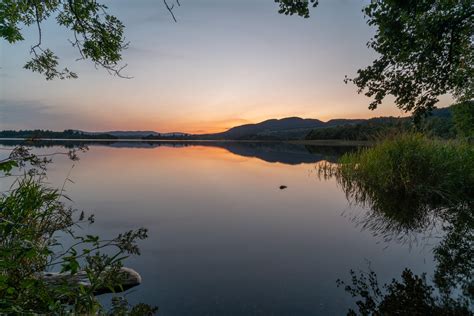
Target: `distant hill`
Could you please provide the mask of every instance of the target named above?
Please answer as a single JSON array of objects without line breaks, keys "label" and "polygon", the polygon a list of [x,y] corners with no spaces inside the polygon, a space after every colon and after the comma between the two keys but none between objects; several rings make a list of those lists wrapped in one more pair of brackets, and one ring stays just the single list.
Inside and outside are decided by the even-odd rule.
[{"label": "distant hill", "polygon": [[87,135],[111,135],[120,139],[153,139],[167,138],[174,137],[172,138],[181,137],[185,137],[190,134],[180,132],[176,132],[162,133],[154,131],[115,131],[97,132],[93,132],[77,131]]},{"label": "distant hill", "polygon": [[259,123],[242,125],[234,127],[222,133],[199,135],[194,135],[194,137],[203,139],[226,140],[295,140],[304,139],[306,135],[315,129],[326,127],[355,124],[362,122],[365,120],[357,119],[334,119],[326,122],[316,119],[305,119],[297,117],[287,117],[289,118],[267,120]]},{"label": "distant hill", "polygon": [[21,130],[17,131],[11,130],[6,130],[0,131],[0,138],[9,138],[32,139],[116,139],[119,137],[105,133],[90,133],[74,130],[69,129],[69,130],[60,131],[40,130]]},{"label": "distant hill", "polygon": [[[410,117],[381,117],[364,120],[360,120],[354,124],[343,124],[328,126],[329,125],[314,129],[307,134],[305,140],[354,140],[359,141],[372,140],[392,134],[402,132],[413,131],[415,127]],[[456,133],[452,120],[452,116],[450,108],[441,108],[433,110],[430,116],[423,118],[417,130],[428,135],[443,138],[454,138]]]},{"label": "distant hill", "polygon": [[[189,134],[180,132],[166,133],[161,133],[154,131],[124,131],[90,132],[75,130],[66,130],[62,132],[57,132],[40,130],[20,131],[0,131],[0,138],[23,138],[92,139],[132,139],[155,140],[165,139],[172,140],[301,140],[305,139],[312,140],[342,139],[347,140],[363,140],[372,139],[378,135],[390,132],[394,130],[407,130],[412,127],[410,118],[382,117],[367,119],[333,119],[326,122],[316,119],[305,119],[297,117],[287,117],[289,118],[265,120],[259,123],[236,126],[224,132],[212,134]],[[441,108],[433,111],[431,116],[425,119],[422,126],[424,130],[433,135],[448,138],[452,137],[454,132],[450,108]]]},{"label": "distant hill", "polygon": [[[410,117],[379,117],[367,119],[333,119],[326,122],[315,119],[305,119],[297,117],[287,117],[289,118],[267,120],[256,124],[247,124],[234,127],[226,131],[221,133],[201,135],[192,135],[196,139],[235,140],[299,140],[303,139],[312,140],[325,140],[330,139],[341,140],[369,140],[375,138],[377,135],[387,133],[394,130],[408,130],[413,127]],[[453,137],[453,126],[451,120],[451,113],[450,108],[442,108],[433,110],[432,114],[423,121],[422,128],[429,134],[436,136],[448,138]]]},{"label": "distant hill", "polygon": [[119,138],[125,138],[129,137],[134,138],[139,138],[151,135],[156,136],[160,135],[160,133],[153,131],[109,131],[107,132],[97,133],[100,134],[107,134],[115,136]]},{"label": "distant hill", "polygon": [[180,132],[160,133],[153,131],[118,131],[96,132],[92,132],[68,129],[70,130],[59,131],[41,130],[21,130],[17,131],[11,130],[6,130],[0,131],[0,138],[11,138],[34,139],[145,139],[143,140],[152,139],[182,139],[189,138],[189,134]]},{"label": "distant hill", "polygon": [[308,130],[324,125],[322,121],[315,119],[304,119],[297,117],[287,117],[289,118],[267,120],[256,124],[247,124],[234,127],[226,131],[221,133],[201,135],[196,135],[204,138],[217,139],[245,139],[266,138],[270,139],[275,138],[279,138],[279,134],[296,132],[297,134],[301,134],[301,130],[303,130],[303,134],[306,134]]}]

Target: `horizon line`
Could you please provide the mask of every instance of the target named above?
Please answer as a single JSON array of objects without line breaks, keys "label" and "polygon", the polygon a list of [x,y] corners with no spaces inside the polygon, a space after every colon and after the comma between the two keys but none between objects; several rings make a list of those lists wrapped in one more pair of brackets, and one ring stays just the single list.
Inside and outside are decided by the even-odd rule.
[{"label": "horizon line", "polygon": [[120,129],[116,128],[112,129],[86,130],[74,128],[68,128],[61,130],[44,129],[40,128],[24,129],[5,129],[0,131],[8,131],[35,130],[39,130],[57,132],[62,132],[68,130],[90,133],[102,133],[100,134],[111,132],[151,132],[161,134],[176,134],[197,135],[216,134],[224,132],[236,127],[242,126],[259,124],[268,121],[274,120],[278,121],[293,118],[305,120],[317,120],[323,123],[327,123],[334,120],[366,120],[378,118],[405,118],[411,116],[410,112],[405,115],[393,116],[375,116],[363,118],[332,118],[325,121],[317,118],[313,118],[296,116],[290,116],[278,118],[270,118],[256,122],[237,125],[229,127],[217,132],[206,132],[202,129],[195,131],[190,132],[174,131],[170,132],[145,129],[141,130],[137,129]]}]

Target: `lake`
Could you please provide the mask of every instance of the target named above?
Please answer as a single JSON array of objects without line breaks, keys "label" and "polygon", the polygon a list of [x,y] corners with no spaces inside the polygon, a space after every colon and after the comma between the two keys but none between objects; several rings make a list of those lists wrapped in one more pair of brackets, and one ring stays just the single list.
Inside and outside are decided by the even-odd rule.
[{"label": "lake", "polygon": [[[142,255],[127,260],[126,265],[140,272],[143,278],[143,284],[125,293],[130,303],[142,302],[159,306],[159,315],[342,315],[353,305],[353,299],[335,284],[338,278],[348,280],[350,269],[374,270],[382,283],[398,277],[406,266],[416,273],[427,272],[429,278],[435,267],[432,251],[437,235],[436,231],[411,233],[401,238],[390,238],[363,225],[368,210],[350,203],[334,179],[319,179],[315,168],[323,161],[335,162],[345,152],[357,149],[352,147],[308,146],[282,143],[196,142],[89,142],[89,151],[79,154],[80,160],[75,163],[60,155],[56,156],[48,171],[48,181],[55,186],[61,186],[67,176],[75,183],[66,183],[66,193],[73,201],[73,207],[96,215],[96,223],[84,231],[98,233],[107,238],[127,230],[144,226],[149,229],[149,238],[140,244]],[[68,142],[46,143],[33,150],[42,153],[63,152],[75,144]],[[3,155],[15,144],[2,141]],[[1,189],[6,190],[9,186],[4,180]]]}]

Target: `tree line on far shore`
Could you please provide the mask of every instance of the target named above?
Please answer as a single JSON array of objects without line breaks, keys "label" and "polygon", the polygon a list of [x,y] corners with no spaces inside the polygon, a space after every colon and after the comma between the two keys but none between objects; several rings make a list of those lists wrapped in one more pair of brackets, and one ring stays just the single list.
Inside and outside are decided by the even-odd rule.
[{"label": "tree line on far shore", "polygon": [[434,110],[432,115],[428,116],[423,119],[416,125],[413,124],[413,120],[409,117],[403,118],[387,117],[375,118],[355,124],[349,124],[338,126],[314,129],[305,138],[308,140],[361,140],[363,141],[383,138],[384,136],[407,132],[416,131],[421,132],[427,136],[445,139],[461,138],[474,139],[474,101],[468,101],[448,107]]}]

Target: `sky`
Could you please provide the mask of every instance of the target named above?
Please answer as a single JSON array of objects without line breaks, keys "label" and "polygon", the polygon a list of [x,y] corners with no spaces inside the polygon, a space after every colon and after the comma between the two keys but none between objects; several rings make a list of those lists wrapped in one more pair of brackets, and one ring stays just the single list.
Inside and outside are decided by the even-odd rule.
[{"label": "sky", "polygon": [[[160,132],[210,133],[222,131],[236,125],[259,122],[267,119],[295,116],[325,120],[336,118],[365,118],[390,115],[397,116],[405,115],[388,99],[377,111],[368,110],[369,98],[358,94],[355,86],[343,82],[345,75],[354,76],[357,70],[370,64],[377,55],[365,45],[375,31],[367,25],[361,10],[368,0],[322,0],[309,19],[293,16],[279,15],[277,4],[272,0],[180,0],[181,6],[174,10],[178,23],[174,22],[161,1],[151,0],[108,0],[109,10],[125,24],[125,35],[131,46],[123,53],[123,63],[128,65],[122,73],[134,78],[122,79],[111,75],[87,61],[77,61],[78,55],[68,42],[72,34],[55,24],[53,19],[43,25],[43,46],[52,49],[60,58],[60,65],[78,73],[79,79],[46,81],[41,75],[22,69],[29,56],[30,47],[38,40],[36,28],[24,28],[25,41],[12,45],[0,41],[0,129],[75,129],[91,131],[126,130],[154,130]],[[446,97],[441,99],[439,106],[448,106],[450,99]]]}]

